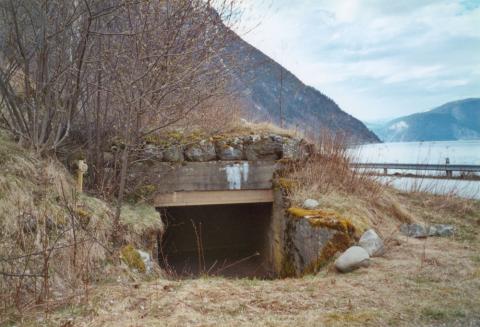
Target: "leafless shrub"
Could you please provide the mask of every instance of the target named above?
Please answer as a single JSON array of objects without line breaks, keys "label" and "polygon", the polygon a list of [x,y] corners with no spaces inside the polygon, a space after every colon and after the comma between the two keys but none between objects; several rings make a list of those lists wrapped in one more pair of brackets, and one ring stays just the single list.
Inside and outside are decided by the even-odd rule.
[{"label": "leafless shrub", "polygon": [[86,212],[78,209],[75,203],[68,202],[66,194],[63,201],[64,216],[59,212],[57,217],[52,216],[52,211],[46,210],[38,216],[28,212],[24,212],[16,219],[16,224],[3,232],[0,238],[0,288],[2,295],[0,299],[0,316],[7,318],[12,312],[21,313],[34,307],[41,307],[48,312],[54,306],[87,295],[91,283],[99,279],[101,275],[100,270],[101,266],[109,252],[107,243],[97,237],[93,222],[88,221],[93,217],[88,216]]},{"label": "leafless shrub", "polygon": [[45,2],[21,0],[16,1],[2,0],[0,4],[1,29],[2,59],[0,67],[0,94],[3,107],[0,113],[0,123],[10,130],[25,144],[30,146],[40,153],[55,149],[66,139],[80,107],[79,102],[84,88],[82,82],[85,72],[85,62],[89,44],[90,28],[94,19],[93,13],[88,11],[88,1],[73,1],[57,0]]},{"label": "leafless shrub", "polygon": [[[126,177],[133,156],[143,146],[143,138],[187,119],[202,106],[226,94],[226,76],[231,72],[221,57],[232,35],[225,26],[234,20],[234,0],[204,1],[200,0],[150,1],[53,0],[45,2],[0,0],[2,58],[0,67],[1,125],[14,133],[20,141],[43,154],[52,150],[57,151],[69,137],[84,148],[91,168],[91,186],[104,194],[105,188],[118,201],[115,227],[118,223],[125,190]],[[105,179],[106,162],[104,152],[111,148],[113,142],[118,145],[113,172]]]}]

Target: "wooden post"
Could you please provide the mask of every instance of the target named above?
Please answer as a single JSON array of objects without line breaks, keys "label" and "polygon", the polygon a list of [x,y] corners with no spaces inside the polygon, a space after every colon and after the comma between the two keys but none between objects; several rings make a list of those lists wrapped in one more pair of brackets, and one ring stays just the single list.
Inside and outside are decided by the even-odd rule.
[{"label": "wooden post", "polygon": [[388,169],[386,168],[384,168],[384,175],[388,175]]},{"label": "wooden post", "polygon": [[86,164],[84,160],[79,160],[77,164],[78,167],[77,170],[76,189],[78,193],[82,193],[83,191],[83,177],[85,173],[86,173],[88,169],[88,165]]}]

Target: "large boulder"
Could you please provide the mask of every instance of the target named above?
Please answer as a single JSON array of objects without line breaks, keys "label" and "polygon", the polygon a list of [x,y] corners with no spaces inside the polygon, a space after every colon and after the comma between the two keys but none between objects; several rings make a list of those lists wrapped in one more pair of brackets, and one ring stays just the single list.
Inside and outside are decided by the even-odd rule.
[{"label": "large boulder", "polygon": [[337,259],[335,262],[335,266],[337,270],[344,273],[352,271],[361,267],[368,267],[370,263],[369,255],[367,251],[363,248],[359,246],[353,246],[348,249],[341,255]]},{"label": "large boulder", "polygon": [[204,162],[214,160],[216,159],[215,145],[211,141],[207,140],[201,140],[200,142],[187,146],[184,153],[187,160],[197,162]]},{"label": "large boulder", "polygon": [[282,158],[283,148],[283,137],[276,135],[262,136],[252,135],[244,138],[244,147],[245,151],[246,159],[250,161],[263,160],[277,160]]},{"label": "large boulder", "polygon": [[184,147],[181,145],[171,145],[163,151],[163,161],[170,162],[183,162],[184,160]]},{"label": "large boulder", "polygon": [[164,150],[160,146],[153,144],[146,144],[143,150],[144,154],[144,158],[147,160],[156,161],[162,161],[164,157]]},{"label": "large boulder", "polygon": [[359,241],[359,246],[365,249],[369,255],[371,257],[375,256],[379,256],[383,254],[385,250],[383,241],[373,229],[369,229],[362,235]]},{"label": "large boulder", "polygon": [[240,160],[244,159],[243,140],[238,137],[234,137],[236,138],[225,140],[227,139],[220,139],[215,142],[215,148],[217,155],[220,160]]}]

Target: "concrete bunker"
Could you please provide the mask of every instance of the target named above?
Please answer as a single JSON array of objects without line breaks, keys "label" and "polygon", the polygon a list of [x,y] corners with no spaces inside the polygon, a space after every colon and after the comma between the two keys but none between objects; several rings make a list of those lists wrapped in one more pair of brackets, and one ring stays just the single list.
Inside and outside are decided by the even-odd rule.
[{"label": "concrete bunker", "polygon": [[274,184],[274,180],[289,162],[305,160],[314,149],[302,140],[276,135],[250,135],[229,139],[223,137],[200,141],[191,145],[179,145],[158,149],[155,144],[147,144],[144,149],[147,159],[136,162],[129,176],[130,184],[134,190],[151,192],[154,206],[159,210],[166,226],[165,233],[158,238],[158,262],[178,276],[194,276],[200,274],[265,278],[297,276],[317,271],[336,252],[351,243],[353,233],[348,222],[341,217],[329,212],[286,211],[290,207],[281,182]]},{"label": "concrete bunker", "polygon": [[268,237],[272,211],[272,202],[251,203],[216,204],[166,207],[161,209],[162,215],[166,224],[166,232],[162,238],[160,257],[160,264],[178,276],[197,276],[202,274],[219,275],[230,277],[244,277],[269,278],[273,276],[273,268],[269,265],[268,248]]}]

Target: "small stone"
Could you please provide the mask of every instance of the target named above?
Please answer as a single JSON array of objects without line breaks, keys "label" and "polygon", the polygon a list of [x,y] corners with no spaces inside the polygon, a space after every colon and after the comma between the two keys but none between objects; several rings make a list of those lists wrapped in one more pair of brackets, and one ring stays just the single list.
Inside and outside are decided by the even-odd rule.
[{"label": "small stone", "polygon": [[359,241],[359,246],[365,249],[369,255],[370,257],[379,256],[383,254],[385,250],[383,241],[373,229],[369,229],[362,235]]},{"label": "small stone", "polygon": [[429,234],[426,227],[422,225],[418,224],[402,224],[400,228],[400,232],[406,236],[410,237],[419,238],[424,238],[428,236]]},{"label": "small stone", "polygon": [[319,206],[319,202],[313,199],[306,199],[303,204],[303,208],[311,210],[317,208]]},{"label": "small stone", "polygon": [[348,249],[335,261],[335,265],[336,269],[343,273],[352,271],[361,267],[368,267],[370,263],[369,255],[367,251],[363,248],[359,246],[353,246]]}]

